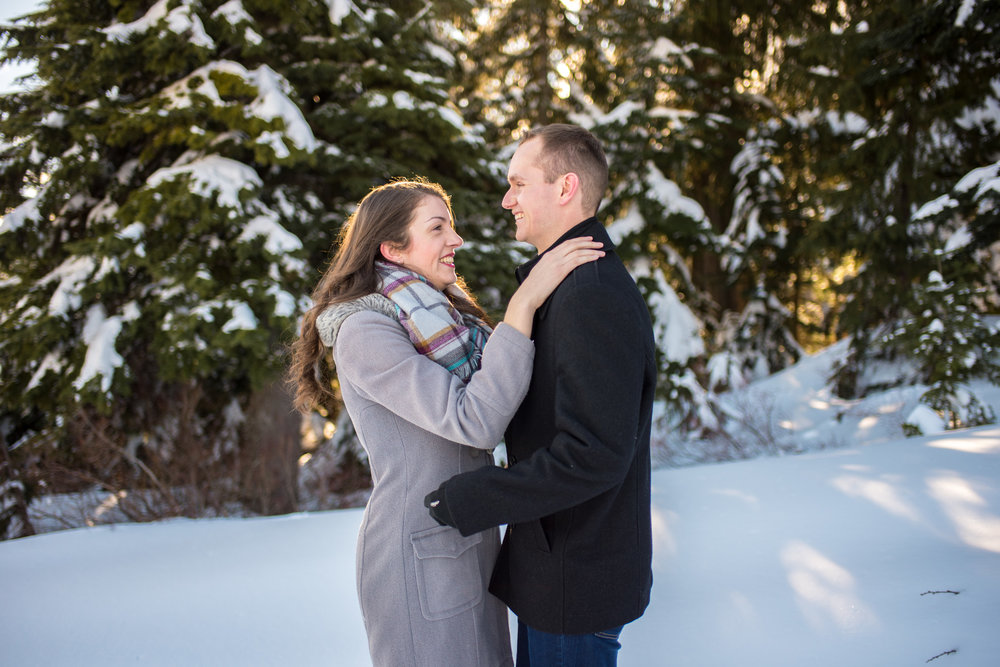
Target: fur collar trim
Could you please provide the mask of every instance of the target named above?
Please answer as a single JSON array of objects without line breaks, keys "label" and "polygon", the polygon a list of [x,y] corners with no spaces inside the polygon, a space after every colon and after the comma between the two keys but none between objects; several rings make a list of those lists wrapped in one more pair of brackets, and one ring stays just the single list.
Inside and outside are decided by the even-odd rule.
[{"label": "fur collar trim", "polygon": [[349,316],[357,313],[372,311],[383,314],[396,320],[397,316],[396,308],[390,299],[379,293],[372,293],[351,301],[335,304],[324,310],[316,319],[316,324],[321,341],[330,348],[334,348],[341,327]]}]

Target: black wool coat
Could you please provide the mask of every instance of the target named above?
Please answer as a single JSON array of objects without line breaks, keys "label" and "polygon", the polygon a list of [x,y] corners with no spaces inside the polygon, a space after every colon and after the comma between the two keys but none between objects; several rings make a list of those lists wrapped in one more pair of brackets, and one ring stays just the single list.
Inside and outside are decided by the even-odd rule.
[{"label": "black wool coat", "polygon": [[[620,626],[641,616],[648,604],[651,586],[650,435],[656,372],[654,339],[648,309],[637,287],[616,253],[603,225],[592,217],[567,232],[560,240],[588,235],[604,243],[605,257],[574,269],[536,313],[533,332],[536,348],[532,378],[528,393],[509,425],[505,436],[510,468],[484,468],[453,477],[441,486],[438,495],[456,527],[466,535],[500,524],[508,525],[489,590],[505,602],[524,623],[540,631],[564,634],[591,633]],[[517,269],[519,281],[529,273],[537,258]]]}]

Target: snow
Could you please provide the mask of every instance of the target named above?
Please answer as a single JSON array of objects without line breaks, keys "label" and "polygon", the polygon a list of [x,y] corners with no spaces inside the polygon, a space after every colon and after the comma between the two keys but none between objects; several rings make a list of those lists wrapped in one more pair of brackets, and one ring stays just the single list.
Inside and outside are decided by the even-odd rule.
[{"label": "snow", "polygon": [[647,295],[647,301],[654,321],[654,337],[657,349],[663,353],[665,359],[683,365],[691,359],[705,354],[704,344],[701,334],[701,323],[689,308],[683,304],[660,270],[654,267],[644,258],[638,258],[632,268],[632,273],[637,278],[653,277],[657,290]]},{"label": "snow", "polygon": [[613,243],[620,245],[624,238],[632,234],[636,234],[642,231],[645,227],[645,219],[643,218],[638,206],[634,203],[630,203],[625,213],[619,217],[606,227],[607,232]]},{"label": "snow", "polygon": [[[956,664],[975,667],[995,664],[1000,642],[995,629],[1000,615],[1000,428],[994,426],[947,433],[938,414],[918,402],[922,387],[901,387],[852,402],[836,398],[825,382],[841,345],[719,400],[733,413],[748,409],[770,424],[772,441],[807,454],[654,471],[655,583],[651,607],[624,632],[620,665],[777,666]],[[0,643],[4,664],[113,665],[138,662],[155,665],[369,665],[354,584],[354,545],[361,513],[354,509],[265,518],[177,520],[156,523],[93,526],[0,543]],[[288,82],[264,65],[250,72],[240,64],[221,60],[192,73],[203,81],[192,91],[186,78],[165,91],[177,109],[190,103],[193,92],[223,104],[210,74],[221,72],[237,75],[258,89],[247,114],[284,123],[284,132],[265,132],[258,138],[280,158],[290,155],[287,140],[308,151],[319,145],[296,105],[287,97]],[[159,170],[148,179],[150,187],[189,174],[194,192],[240,209],[240,192],[262,183],[252,166],[210,155]],[[139,316],[133,302],[115,316],[98,304],[87,310],[83,336],[87,351],[74,385],[78,390],[95,378],[105,393],[123,360],[114,345],[124,323]],[[657,346],[673,361],[683,363],[704,353],[697,319],[653,268],[645,268],[661,285],[649,304],[657,313]],[[106,29],[109,38],[123,41],[160,23],[209,49],[213,45],[188,1],[159,0],[141,20]],[[48,305],[49,314],[67,316],[81,306],[79,289],[95,275],[94,258],[70,257],[40,282],[57,283]],[[704,221],[701,207],[650,163],[646,177],[665,211]],[[239,238],[263,237],[267,251],[280,256],[301,249],[302,243],[269,214],[249,221]],[[231,310],[223,332],[256,329],[259,322],[247,302],[203,302],[192,313],[210,320],[214,306]],[[968,173],[955,192],[1000,192],[1000,162]],[[39,219],[37,196],[0,219],[0,234]],[[465,127],[453,108],[427,106],[402,91],[392,97],[397,108],[433,108],[458,129]],[[71,364],[54,349],[43,356],[29,386]],[[617,241],[645,225],[637,206],[608,230]],[[862,117],[850,114],[829,116],[837,131],[861,134],[869,128]],[[292,315],[296,298],[273,284],[267,289],[278,315]],[[958,205],[948,194],[923,205],[915,217],[928,218]],[[328,0],[330,21],[338,23],[357,9],[349,0]],[[144,227],[138,221],[117,233],[143,253]],[[238,0],[231,0],[214,12],[235,23],[248,16]],[[947,239],[946,253],[965,246],[972,237],[964,226]],[[605,123],[624,119],[634,108],[627,102],[604,117]],[[683,53],[664,38],[652,47],[663,57]],[[963,0],[955,24],[961,26],[975,8],[975,0]],[[66,125],[65,115],[53,111],[39,122],[51,128]],[[1000,388],[975,393],[1000,411]],[[916,426],[925,436],[901,440],[903,423]],[[386,96],[371,92],[371,104],[388,104]]]},{"label": "snow", "polygon": [[[244,8],[241,0],[230,0],[219,7],[212,14],[213,18],[223,18],[233,26],[237,26],[241,23],[253,24],[254,20],[250,14]],[[264,41],[262,36],[250,27],[248,25],[244,30],[244,38],[247,43],[254,45],[259,45]]]},{"label": "snow", "polygon": [[59,279],[59,283],[50,299],[48,310],[51,315],[67,317],[70,311],[74,310],[81,305],[82,299],[79,292],[82,285],[89,281],[96,268],[93,257],[70,256],[55,269],[39,281],[40,286]]},{"label": "snow", "polygon": [[[1000,650],[1000,489],[1000,425],[939,433],[929,411],[915,408],[921,387],[898,388],[849,402],[830,395],[829,370],[847,351],[846,340],[727,397],[734,406],[742,397],[767,419],[777,441],[795,441],[804,454],[653,470],[654,584],[650,608],[624,631],[620,666],[840,667],[847,664],[905,667],[927,663],[968,667],[992,667]],[[59,502],[50,497],[32,505],[37,528],[48,533],[0,543],[0,636],[5,664],[58,666],[173,665],[278,665],[364,667],[370,664],[355,590],[354,556],[361,509],[306,512],[269,518],[179,519],[146,524],[112,524],[58,531],[59,521],[42,516]],[[1000,386],[976,385],[979,399],[1000,411]],[[100,522],[114,513],[116,498],[111,495],[87,521]],[[905,439],[901,427],[904,420],[917,424],[927,436]],[[43,364],[59,370],[56,358]],[[125,308],[126,320],[138,314]]]},{"label": "snow", "polygon": [[277,157],[286,157],[289,153],[282,141],[282,136],[287,136],[298,146],[307,151],[312,151],[317,147],[318,143],[300,108],[288,96],[287,91],[290,87],[283,77],[266,65],[262,65],[247,74],[247,79],[258,88],[258,97],[248,106],[248,113],[253,116],[269,120],[280,118],[284,124],[284,135],[277,133],[264,133],[272,136],[270,143]]},{"label": "snow", "polygon": [[189,0],[172,9],[167,10],[171,0],[159,0],[142,18],[126,24],[116,23],[102,31],[111,39],[120,42],[126,42],[135,34],[145,33],[165,19],[168,30],[179,35],[186,35],[191,43],[209,49],[214,48],[214,43],[207,34],[201,21],[193,11]]},{"label": "snow", "polygon": [[124,228],[116,232],[116,236],[123,239],[138,241],[142,238],[145,232],[145,225],[142,223],[136,222],[128,225]]},{"label": "snow", "polygon": [[222,327],[223,333],[229,333],[240,330],[254,330],[258,328],[258,321],[249,305],[244,302],[236,301],[232,301],[227,304],[231,309],[232,316]]},{"label": "snow", "polygon": [[456,62],[455,57],[449,50],[437,44],[429,42],[424,45],[427,48],[428,54],[440,62],[450,67],[454,66]]},{"label": "snow", "polygon": [[64,362],[59,354],[55,352],[48,352],[44,358],[29,382],[26,388],[26,392],[30,391],[37,386],[38,386],[45,374],[51,371],[57,373],[61,370]]},{"label": "snow", "polygon": [[913,425],[920,429],[920,433],[931,435],[939,434],[946,430],[946,425],[942,417],[927,405],[921,404],[916,406],[906,419],[905,423]]},{"label": "snow", "polygon": [[851,111],[842,114],[834,111],[830,111],[826,115],[827,122],[832,131],[836,134],[860,134],[864,132],[868,129],[868,122],[861,116]]},{"label": "snow", "polygon": [[[192,93],[203,96],[220,106],[226,105],[211,75],[218,73],[236,76],[257,89],[255,100],[245,106],[246,116],[270,120],[280,119],[283,124],[283,132],[270,131],[262,132],[257,138],[257,142],[271,147],[277,158],[286,158],[290,153],[283,140],[289,139],[297,146],[307,151],[312,151],[319,145],[301,110],[288,96],[291,86],[282,76],[266,65],[262,65],[253,70],[247,70],[242,64],[232,61],[220,60],[201,67],[164,89],[162,95],[168,99],[174,109],[183,109],[192,105]],[[200,132],[200,128],[192,127],[192,132]],[[190,84],[194,81],[199,83],[193,89]]]},{"label": "snow", "polygon": [[281,255],[287,252],[292,252],[302,248],[302,243],[300,239],[280,225],[274,218],[267,216],[257,216],[248,222],[237,239],[242,242],[258,237],[264,237],[264,246],[267,251],[275,255]]},{"label": "snow", "polygon": [[1000,121],[1000,81],[994,79],[991,84],[993,95],[986,97],[982,102],[982,106],[978,108],[966,108],[956,120],[956,124],[963,129],[982,128],[987,128]]},{"label": "snow", "polygon": [[975,239],[965,223],[958,228],[948,237],[943,250],[943,254],[949,254],[966,247],[972,243]]},{"label": "snow", "polygon": [[1000,162],[996,162],[988,166],[975,169],[971,171],[962,178],[955,187],[956,192],[967,192],[973,188],[977,188],[976,198],[980,198],[988,191],[992,191],[1000,193]]},{"label": "snow", "polygon": [[[994,666],[1000,639],[995,631],[1000,613],[1000,429],[994,426],[919,438],[785,457],[653,471],[654,587],[649,610],[624,630],[620,666],[839,667],[848,663],[889,667],[919,665],[940,654],[941,665]],[[354,545],[362,510],[352,509],[264,518],[180,520],[66,530],[0,543],[0,629],[6,664],[31,665],[313,665],[364,666],[370,664],[354,585]]]},{"label": "snow", "polygon": [[672,41],[664,37],[659,37],[653,44],[649,54],[651,57],[662,60],[666,60],[671,56],[679,56],[684,67],[689,68],[693,67],[693,61],[687,56],[685,51]]},{"label": "snow", "polygon": [[828,67],[824,66],[814,66],[807,69],[810,73],[818,76],[827,77],[834,77],[838,76],[838,72]]},{"label": "snow", "polygon": [[215,191],[218,204],[239,209],[239,193],[245,188],[260,186],[262,181],[253,168],[234,160],[215,155],[209,155],[187,164],[156,170],[146,182],[151,187],[155,187],[163,182],[172,180],[180,176],[189,175],[192,181],[191,188],[192,192],[203,197],[209,197]]},{"label": "snow", "polygon": [[605,124],[626,124],[629,118],[633,112],[642,110],[642,106],[638,103],[630,100],[622,103],[601,117],[600,121]]},{"label": "snow", "polygon": [[88,347],[84,362],[79,375],[72,385],[79,391],[93,378],[101,377],[101,393],[107,393],[110,389],[115,369],[121,366],[124,361],[115,349],[115,341],[122,328],[122,316],[107,317],[103,305],[97,304],[90,307],[82,335],[83,341]]},{"label": "snow", "polygon": [[241,0],[229,0],[217,8],[212,14],[212,18],[223,18],[233,26],[237,26],[240,22],[254,23],[254,19],[245,9]]},{"label": "snow", "polygon": [[39,195],[24,202],[0,218],[0,234],[16,230],[22,226],[27,221],[39,221],[39,205],[41,201],[41,196]]},{"label": "snow", "polygon": [[647,163],[647,180],[657,201],[663,205],[666,214],[677,213],[703,223],[708,220],[700,204],[695,200],[682,194],[678,184],[666,177],[653,163]]},{"label": "snow", "polygon": [[65,127],[66,123],[66,114],[59,112],[53,111],[48,113],[41,119],[40,124],[45,127],[56,128],[56,129]]},{"label": "snow", "polygon": [[[482,143],[481,139],[469,131],[460,113],[448,106],[432,102],[424,102],[417,99],[406,91],[396,91],[391,98],[393,107],[400,110],[407,111],[418,110],[424,112],[437,114],[440,118],[451,125],[460,132],[464,141],[476,143]],[[370,108],[381,108],[387,106],[389,102],[389,98],[381,92],[368,91],[365,97]]]},{"label": "snow", "polygon": [[340,25],[341,21],[353,11],[358,13],[358,10],[350,0],[326,0],[329,7],[329,17],[331,22],[336,25]]},{"label": "snow", "polygon": [[954,25],[957,27],[964,27],[969,17],[975,9],[978,0],[962,0],[961,4],[957,13]]},{"label": "snow", "polygon": [[[720,407],[737,423],[742,424],[745,432],[734,434],[741,437],[745,449],[753,452],[812,451],[864,444],[868,445],[892,442],[902,436],[904,424],[920,403],[920,398],[929,388],[925,385],[906,385],[879,391],[871,391],[862,399],[846,399],[838,397],[829,381],[837,364],[842,362],[849,348],[849,341],[845,339],[815,354],[806,356],[792,367],[753,382],[742,389],[717,395]],[[678,464],[709,461],[700,442],[686,443],[682,437],[667,429],[656,436],[679,454],[671,462]],[[968,387],[984,405],[990,406],[1000,416],[1000,386],[976,379]],[[863,386],[875,386],[907,374],[896,364],[874,365],[866,371]]]},{"label": "snow", "polygon": [[297,311],[298,303],[294,296],[276,285],[272,285],[267,289],[267,293],[275,300],[274,314],[279,317],[292,317]]}]

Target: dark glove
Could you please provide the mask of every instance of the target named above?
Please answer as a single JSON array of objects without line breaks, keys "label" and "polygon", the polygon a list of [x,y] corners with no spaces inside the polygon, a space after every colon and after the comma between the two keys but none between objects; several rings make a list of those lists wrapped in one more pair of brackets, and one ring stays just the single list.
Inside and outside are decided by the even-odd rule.
[{"label": "dark glove", "polygon": [[452,517],[443,501],[444,495],[443,487],[438,489],[426,495],[424,499],[424,506],[429,509],[430,515],[441,525],[445,525],[455,527]]}]

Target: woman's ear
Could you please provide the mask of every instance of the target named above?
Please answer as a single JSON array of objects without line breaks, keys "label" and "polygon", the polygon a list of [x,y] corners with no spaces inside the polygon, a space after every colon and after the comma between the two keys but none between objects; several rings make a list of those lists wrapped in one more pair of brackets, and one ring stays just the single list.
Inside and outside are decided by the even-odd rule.
[{"label": "woman's ear", "polygon": [[403,255],[395,246],[387,242],[382,242],[379,247],[382,256],[388,260],[395,263],[400,263]]}]

